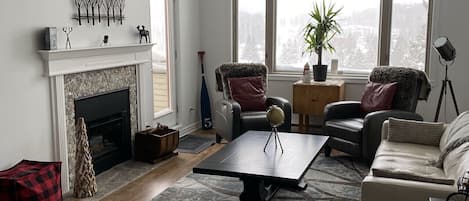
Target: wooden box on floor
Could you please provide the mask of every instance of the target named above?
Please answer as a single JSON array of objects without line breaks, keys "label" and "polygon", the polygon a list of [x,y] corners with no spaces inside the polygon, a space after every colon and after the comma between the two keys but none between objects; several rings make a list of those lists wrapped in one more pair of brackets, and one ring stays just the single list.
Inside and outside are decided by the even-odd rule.
[{"label": "wooden box on floor", "polygon": [[179,131],[171,129],[157,129],[151,128],[136,133],[135,137],[134,146],[135,159],[141,161],[155,163],[162,160],[178,154],[173,152],[177,147],[179,143]]}]

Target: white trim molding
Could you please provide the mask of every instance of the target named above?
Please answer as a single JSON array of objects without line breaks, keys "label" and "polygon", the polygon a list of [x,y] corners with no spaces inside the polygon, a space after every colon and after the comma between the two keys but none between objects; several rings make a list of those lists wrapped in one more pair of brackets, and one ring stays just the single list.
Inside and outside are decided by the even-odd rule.
[{"label": "white trim molding", "polygon": [[179,134],[180,138],[184,137],[186,135],[193,133],[201,128],[201,122],[199,121],[197,121],[193,123],[181,128],[179,128]]},{"label": "white trim molding", "polygon": [[65,97],[64,90],[64,75],[69,74],[91,71],[135,65],[137,76],[137,97],[138,129],[140,130],[153,120],[152,101],[148,99],[145,94],[151,93],[152,88],[151,65],[151,51],[153,44],[132,44],[127,45],[73,49],[61,50],[40,50],[39,53],[44,61],[45,75],[49,77],[50,81],[52,114],[52,124],[54,151],[55,160],[60,160],[62,163],[62,187],[64,192],[68,192],[70,189],[68,160]]},{"label": "white trim molding", "polygon": [[44,50],[40,50],[39,52],[45,63],[45,72],[47,76],[52,76],[84,72],[131,65],[135,65],[145,63],[149,63],[151,60],[151,49],[154,44],[135,44],[131,45],[126,45],[102,47],[85,48],[75,49],[51,50],[50,51]]}]

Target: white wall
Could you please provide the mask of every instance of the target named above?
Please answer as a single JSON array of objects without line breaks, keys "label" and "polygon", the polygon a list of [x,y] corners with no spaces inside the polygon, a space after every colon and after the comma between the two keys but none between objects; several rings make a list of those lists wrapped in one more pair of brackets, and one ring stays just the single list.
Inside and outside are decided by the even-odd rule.
[{"label": "white wall", "polygon": [[201,0],[200,7],[201,45],[202,49],[206,51],[206,77],[212,105],[212,115],[215,108],[213,107],[215,102],[221,98],[221,93],[216,92],[215,69],[223,63],[230,62],[232,59],[231,36],[232,38],[231,1],[227,0],[219,1],[221,0]]},{"label": "white wall", "polygon": [[[464,111],[469,109],[469,95],[463,90],[469,83],[466,78],[469,73],[469,40],[466,38],[469,34],[469,27],[465,21],[469,16],[465,9],[469,7],[469,1],[463,0],[455,0],[449,1],[435,0],[434,24],[432,33],[433,39],[440,35],[447,35],[457,50],[457,54],[456,63],[451,67],[449,75],[452,80],[457,96],[460,111]],[[231,1],[205,0],[201,0],[201,25],[202,45],[209,53],[210,60],[207,62],[213,71],[220,63],[229,62],[231,57]],[[431,50],[431,55],[430,72],[429,76],[434,84],[432,92],[429,101],[421,101],[416,111],[423,115],[426,120],[432,121],[436,106],[443,74],[441,66],[435,56],[435,52]],[[269,81],[269,94],[272,95],[285,97],[291,101],[292,94],[291,85],[295,82],[271,77]],[[354,82],[352,83],[346,83],[346,88],[345,95],[347,100],[359,100],[365,84]],[[447,121],[451,121],[456,116],[450,99],[448,99]],[[215,82],[214,75],[210,75],[211,93],[215,93]],[[440,121],[444,121],[443,116],[440,116]],[[215,98],[220,98],[220,96],[211,96]],[[445,110],[442,108],[441,113]]]},{"label": "white wall", "polygon": [[[435,9],[433,23],[433,41],[440,36],[447,36],[455,48],[457,53],[455,63],[449,68],[448,75],[453,82],[453,84],[460,112],[469,110],[469,95],[466,90],[469,85],[469,80],[467,77],[469,74],[469,41],[467,37],[469,34],[469,28],[466,20],[469,16],[466,8],[469,8],[469,1],[463,0],[455,0],[449,1],[439,0],[435,0]],[[438,61],[436,52],[432,50],[432,56],[430,68],[430,78],[435,82],[431,94],[429,102],[420,102],[418,108],[418,112],[424,115],[425,119],[428,120],[433,121],[441,85],[441,81],[444,77],[444,69]],[[449,92],[448,90],[447,105],[447,114],[445,119],[443,104],[442,107],[439,120],[442,121],[450,122],[456,115]]]},{"label": "white wall", "polygon": [[[44,74],[42,61],[37,53],[41,40],[41,31],[48,26],[54,26],[60,28],[64,26],[73,26],[74,30],[71,34],[71,41],[72,47],[82,47],[97,46],[104,35],[109,33],[111,44],[121,44],[134,43],[138,41],[135,25],[142,24],[149,25],[149,0],[128,0],[125,12],[126,19],[123,26],[113,25],[109,28],[103,24],[99,24],[94,27],[89,25],[78,26],[77,22],[71,19],[75,11],[72,4],[73,0],[43,0],[39,1],[17,0],[15,1],[2,1],[0,8],[0,24],[3,28],[0,34],[0,59],[1,63],[0,72],[0,90],[1,94],[0,103],[0,169],[6,168],[24,158],[35,160],[53,160],[50,98],[49,79]],[[58,46],[63,49],[65,43],[63,32],[59,31]]]},{"label": "white wall", "polygon": [[177,73],[176,77],[177,85],[178,123],[183,127],[192,125],[200,120],[200,109],[198,99],[200,92],[200,78],[201,74],[198,56],[197,52],[200,50],[200,33],[199,6],[199,0],[183,0],[181,1],[177,1],[178,9],[176,14],[177,18],[175,34],[176,34],[177,64],[176,69]]}]

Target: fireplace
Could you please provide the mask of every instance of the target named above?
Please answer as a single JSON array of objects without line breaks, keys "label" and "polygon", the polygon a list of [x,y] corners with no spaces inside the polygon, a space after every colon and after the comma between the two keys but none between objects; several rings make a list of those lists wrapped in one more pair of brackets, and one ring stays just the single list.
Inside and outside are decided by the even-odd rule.
[{"label": "fireplace", "polygon": [[74,100],[75,106],[75,119],[83,117],[86,124],[91,156],[92,157],[95,173],[98,174],[114,166],[131,158],[131,139],[130,116],[130,111],[129,88],[111,91],[86,97],[81,97]]}]

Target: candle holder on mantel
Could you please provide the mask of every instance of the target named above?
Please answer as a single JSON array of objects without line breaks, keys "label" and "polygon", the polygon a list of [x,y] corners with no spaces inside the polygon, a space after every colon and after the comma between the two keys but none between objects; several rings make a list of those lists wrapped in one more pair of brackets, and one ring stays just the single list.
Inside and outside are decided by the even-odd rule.
[{"label": "candle holder on mantel", "polygon": [[107,22],[107,26],[110,26],[111,21],[118,24],[122,25],[125,18],[123,13],[125,6],[125,0],[73,0],[75,6],[77,10],[77,14],[73,16],[72,20],[73,19],[77,20],[80,26],[84,23],[81,22],[85,21],[89,24],[95,25],[96,23],[100,23],[103,21]]}]

